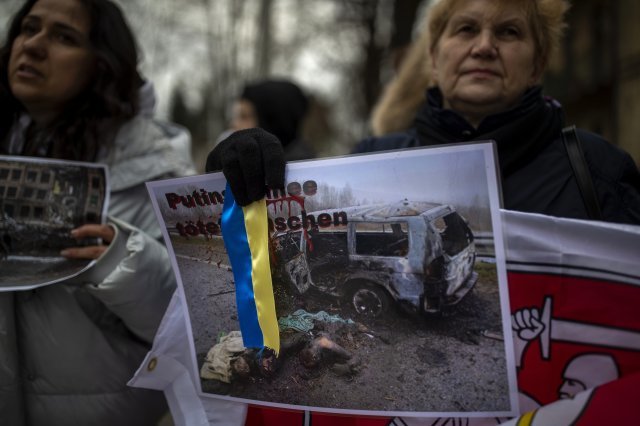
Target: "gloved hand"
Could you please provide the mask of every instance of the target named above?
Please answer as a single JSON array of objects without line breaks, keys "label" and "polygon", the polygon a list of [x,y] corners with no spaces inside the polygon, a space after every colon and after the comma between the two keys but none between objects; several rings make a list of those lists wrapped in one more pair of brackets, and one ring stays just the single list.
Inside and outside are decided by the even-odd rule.
[{"label": "gloved hand", "polygon": [[273,189],[284,189],[285,162],[283,148],[279,140],[273,135],[259,128],[254,128],[237,131],[221,142],[209,153],[206,163],[206,172],[222,171],[230,186],[236,201],[241,207],[265,197],[266,190],[265,185]]}]

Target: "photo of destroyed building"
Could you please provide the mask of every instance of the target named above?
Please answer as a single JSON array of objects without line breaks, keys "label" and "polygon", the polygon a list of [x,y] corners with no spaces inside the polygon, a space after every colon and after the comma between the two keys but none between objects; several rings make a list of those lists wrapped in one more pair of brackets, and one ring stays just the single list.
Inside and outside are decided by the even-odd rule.
[{"label": "photo of destroyed building", "polygon": [[77,243],[70,238],[70,231],[84,223],[100,223],[105,202],[106,184],[106,175],[103,168],[89,167],[51,162],[11,161],[0,161],[0,244],[2,257],[13,255],[27,255],[46,254]]}]

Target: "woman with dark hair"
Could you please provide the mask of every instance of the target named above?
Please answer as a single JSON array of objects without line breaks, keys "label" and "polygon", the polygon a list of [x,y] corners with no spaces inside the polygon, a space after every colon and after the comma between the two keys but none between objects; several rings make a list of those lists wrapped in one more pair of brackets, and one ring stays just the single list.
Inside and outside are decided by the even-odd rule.
[{"label": "woman with dark hair", "polygon": [[182,152],[191,142],[185,130],[150,118],[154,92],[137,71],[138,56],[134,38],[120,9],[109,0],[27,0],[13,19],[5,43],[0,49],[0,154],[106,163],[110,173],[109,224],[86,224],[71,232],[76,239],[100,237],[102,245],[66,249],[60,254],[71,259],[96,259],[96,263],[86,272],[68,281],[28,291],[0,294],[0,417],[2,424],[21,425],[140,425],[155,424],[166,408],[163,394],[126,386],[145,355],[176,285],[165,248],[157,240],[161,235],[143,182],[150,180],[193,173],[192,163]]},{"label": "woman with dark hair", "polygon": [[[49,58],[54,69],[49,90],[63,92],[69,89],[64,99],[54,99],[50,102],[64,103],[65,109],[58,114],[47,114],[50,120],[55,119],[55,123],[38,123],[39,116],[33,111],[29,111],[29,101],[20,99],[21,79],[14,73],[10,75],[11,67],[26,67],[25,63],[40,61],[45,52],[35,41],[39,41],[34,36],[28,40],[25,36],[38,30],[41,23],[27,16],[38,0],[28,0],[12,20],[6,42],[0,49],[0,60],[3,66],[0,70],[1,102],[2,107],[0,137],[4,139],[21,112],[31,113],[36,127],[47,127],[46,133],[51,140],[47,157],[88,161],[94,161],[99,145],[107,143],[110,136],[100,131],[114,128],[135,116],[138,110],[138,90],[143,82],[137,70],[137,52],[134,39],[118,7],[109,2],[99,2],[83,1],[89,16],[90,27],[86,39],[76,41],[62,34],[56,36],[63,43],[85,43],[83,67],[72,67],[68,70],[57,68],[55,57]],[[44,146],[37,146],[37,138],[30,139],[20,154],[27,155],[41,155]],[[38,96],[43,97],[55,95],[47,92],[45,87],[30,84],[33,91],[39,91]],[[27,42],[13,50],[13,44],[23,40]],[[63,77],[71,87],[57,84]],[[31,59],[20,62],[19,55],[30,56]]]}]

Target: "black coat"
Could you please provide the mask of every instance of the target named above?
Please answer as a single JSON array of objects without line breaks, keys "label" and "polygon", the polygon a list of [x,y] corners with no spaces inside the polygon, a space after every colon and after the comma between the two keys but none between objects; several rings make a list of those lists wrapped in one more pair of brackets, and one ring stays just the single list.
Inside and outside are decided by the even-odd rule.
[{"label": "black coat", "polygon": [[[582,219],[589,218],[581,196],[561,137],[562,119],[558,119],[559,105],[541,97],[539,89],[527,94],[521,105],[510,112],[490,117],[475,130],[459,116],[438,107],[439,92],[429,94],[430,98],[416,120],[416,127],[406,132],[364,140],[355,147],[353,153],[361,153],[453,143],[472,140],[496,140],[502,177],[503,207],[510,210],[545,214],[553,216]],[[610,222],[640,224],[640,174],[636,165],[629,155],[597,135],[583,130],[577,130],[599,200],[604,220]],[[512,125],[517,120],[524,119],[535,106],[545,105],[547,117],[541,121],[539,116],[528,124],[521,121],[518,129]],[[527,138],[533,131],[521,127],[528,126],[547,126],[546,137]],[[519,144],[519,152],[514,152],[514,140]]]}]

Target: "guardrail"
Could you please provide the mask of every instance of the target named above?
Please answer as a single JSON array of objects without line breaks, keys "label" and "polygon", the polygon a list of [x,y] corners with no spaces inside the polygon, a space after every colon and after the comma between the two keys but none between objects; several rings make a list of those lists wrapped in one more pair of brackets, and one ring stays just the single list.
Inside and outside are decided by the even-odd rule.
[{"label": "guardrail", "polygon": [[477,256],[482,257],[495,257],[495,252],[493,234],[489,232],[479,232],[474,234],[474,238]]}]

